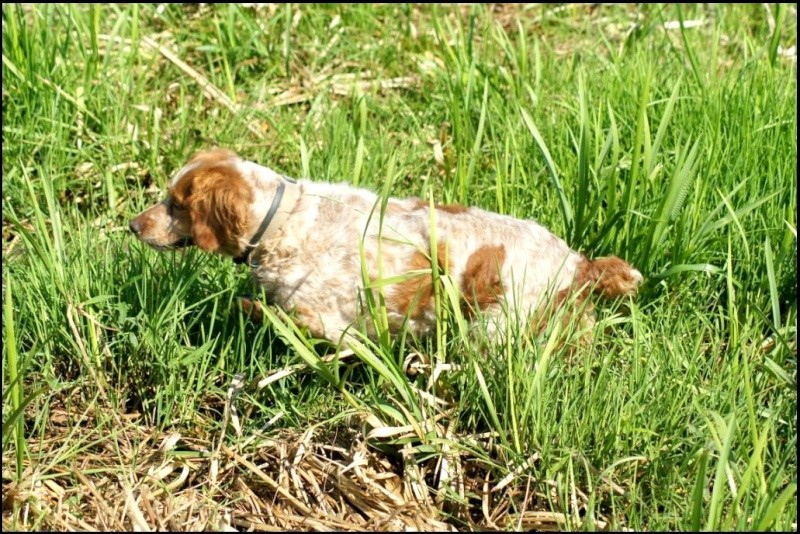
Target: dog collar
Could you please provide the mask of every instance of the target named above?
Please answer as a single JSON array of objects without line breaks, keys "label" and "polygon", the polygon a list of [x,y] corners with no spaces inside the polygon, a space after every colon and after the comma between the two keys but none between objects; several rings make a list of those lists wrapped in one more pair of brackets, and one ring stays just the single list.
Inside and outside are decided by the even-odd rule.
[{"label": "dog collar", "polygon": [[252,237],[244,251],[232,260],[238,264],[248,262],[250,255],[262,239],[271,235],[281,228],[288,218],[298,199],[300,192],[300,188],[294,179],[282,175],[276,192],[269,209],[256,232]]}]

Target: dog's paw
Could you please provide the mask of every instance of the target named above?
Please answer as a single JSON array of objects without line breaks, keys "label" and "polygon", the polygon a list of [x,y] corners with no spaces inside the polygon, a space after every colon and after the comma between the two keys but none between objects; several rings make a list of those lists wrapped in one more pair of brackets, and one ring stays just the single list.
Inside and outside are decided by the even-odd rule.
[{"label": "dog's paw", "polygon": [[264,321],[263,305],[257,300],[247,297],[238,297],[237,299],[239,307],[244,314],[251,320],[257,323],[263,323]]}]

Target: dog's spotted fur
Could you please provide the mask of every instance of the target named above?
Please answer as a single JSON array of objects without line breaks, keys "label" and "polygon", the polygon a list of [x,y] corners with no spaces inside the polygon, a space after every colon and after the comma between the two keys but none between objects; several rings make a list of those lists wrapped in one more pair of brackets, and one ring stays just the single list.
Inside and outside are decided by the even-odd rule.
[{"label": "dog's spotted fur", "polygon": [[[280,227],[272,227],[247,255],[254,276],[275,303],[295,316],[312,334],[336,342],[362,312],[363,292],[383,289],[390,328],[395,332],[404,327],[424,336],[435,326],[429,203],[417,198],[389,199],[381,226],[374,192],[346,185],[300,180],[289,185],[298,193]],[[450,276],[460,291],[465,317],[487,316],[490,333],[501,327],[505,308],[520,317],[530,317],[533,328],[541,328],[554,309],[574,295],[584,301],[591,292],[607,297],[635,294],[642,275],[617,256],[589,260],[536,222],[512,218],[473,207],[435,205],[436,262],[441,273]],[[270,169],[242,159],[227,150],[211,150],[196,154],[171,180],[168,197],[131,220],[131,228],[142,241],[160,250],[191,243],[205,250],[241,258],[266,215],[283,177]],[[369,284],[365,289],[359,246],[361,239]]]}]

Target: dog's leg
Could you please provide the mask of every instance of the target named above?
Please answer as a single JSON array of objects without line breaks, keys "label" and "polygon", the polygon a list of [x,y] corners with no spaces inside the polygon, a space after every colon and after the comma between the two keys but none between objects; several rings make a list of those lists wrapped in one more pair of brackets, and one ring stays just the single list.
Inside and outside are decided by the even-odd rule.
[{"label": "dog's leg", "polygon": [[582,299],[574,300],[568,300],[564,299],[538,310],[533,316],[531,326],[533,334],[541,338],[543,342],[549,342],[554,329],[558,329],[555,340],[555,349],[560,352],[566,349],[566,353],[571,356],[581,346],[588,346],[592,344],[595,320],[595,313],[593,304],[587,300]]},{"label": "dog's leg", "polygon": [[264,322],[263,304],[259,301],[249,297],[238,297],[237,299],[239,307],[246,317],[258,324],[260,324]]},{"label": "dog's leg", "polygon": [[302,305],[298,305],[294,307],[292,316],[298,325],[306,328],[311,336],[321,339],[326,339],[335,345],[338,344],[343,333],[347,331],[350,326],[342,317],[342,315],[333,306],[326,308],[334,311],[319,312],[309,307]]},{"label": "dog's leg", "polygon": [[551,300],[533,311],[522,312],[497,306],[488,308],[482,311],[480,318],[476,318],[480,325],[475,325],[476,333],[490,344],[495,346],[504,344],[508,336],[519,341],[519,336],[537,339],[542,343],[547,343],[553,328],[558,328],[555,341],[555,348],[560,351],[566,347],[570,353],[579,345],[591,344],[593,336],[593,327],[595,320],[594,308],[591,302],[562,299]]},{"label": "dog's leg", "polygon": [[[338,315],[330,313],[322,314],[316,313],[308,307],[296,306],[289,315],[297,326],[305,328],[312,337],[328,340],[334,344],[338,343],[340,337],[347,327]],[[244,315],[257,324],[265,323],[264,305],[260,301],[248,296],[237,297],[238,305]]]}]

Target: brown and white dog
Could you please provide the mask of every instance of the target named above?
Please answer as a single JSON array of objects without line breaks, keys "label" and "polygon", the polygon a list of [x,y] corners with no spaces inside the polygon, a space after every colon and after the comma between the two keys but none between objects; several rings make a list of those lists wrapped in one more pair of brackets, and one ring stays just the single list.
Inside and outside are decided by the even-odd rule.
[{"label": "brown and white dog", "polygon": [[[623,260],[614,256],[589,260],[535,221],[521,220],[471,207],[436,205],[432,214],[428,203],[418,198],[389,199],[381,222],[379,195],[347,185],[289,179],[264,166],[242,159],[229,150],[216,149],[197,153],[172,177],[167,198],[136,216],[128,226],[140,240],[159,250],[192,245],[248,263],[254,276],[272,302],[291,314],[314,336],[338,342],[343,333],[362,316],[364,291],[383,292],[389,329],[395,333],[404,327],[421,336],[435,328],[432,258],[460,291],[461,308],[466,318],[484,317],[487,330],[492,337],[503,331],[505,317],[521,317],[539,330],[558,305],[568,301],[592,324],[591,307],[579,305],[592,293],[609,298],[634,294],[643,276]],[[375,327],[367,322],[371,335]]]}]

